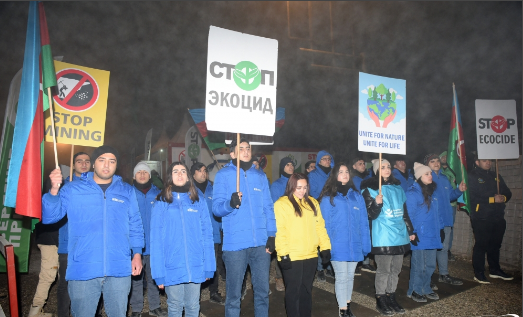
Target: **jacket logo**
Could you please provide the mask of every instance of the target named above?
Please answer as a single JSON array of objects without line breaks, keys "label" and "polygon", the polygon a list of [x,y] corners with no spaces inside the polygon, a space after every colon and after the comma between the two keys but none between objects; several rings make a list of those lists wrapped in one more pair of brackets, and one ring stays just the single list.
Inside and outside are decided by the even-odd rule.
[{"label": "jacket logo", "polygon": [[359,210],[359,208],[355,206],[353,208],[357,210]]},{"label": "jacket logo", "polygon": [[482,178],[478,178],[478,182],[481,184],[485,183],[485,182]]},{"label": "jacket logo", "polygon": [[187,210],[187,211],[192,212],[197,212],[199,211],[191,208],[190,208],[188,209]]},{"label": "jacket logo", "polygon": [[260,192],[263,190],[256,188],[254,188],[254,191],[258,191]]},{"label": "jacket logo", "polygon": [[212,197],[210,196],[206,198],[208,198],[208,199],[212,200]]},{"label": "jacket logo", "polygon": [[120,203],[124,203],[124,201],[122,200],[120,200],[116,198],[112,198],[112,201],[115,201]]}]

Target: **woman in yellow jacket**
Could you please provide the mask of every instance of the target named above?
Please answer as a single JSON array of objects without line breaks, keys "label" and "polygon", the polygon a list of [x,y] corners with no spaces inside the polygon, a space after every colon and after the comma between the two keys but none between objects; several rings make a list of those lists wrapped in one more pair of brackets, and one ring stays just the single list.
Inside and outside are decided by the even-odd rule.
[{"label": "woman in yellow jacket", "polygon": [[311,316],[312,296],[312,287],[318,259],[317,252],[319,246],[322,260],[326,265],[330,260],[330,254],[331,244],[327,233],[318,202],[309,195],[308,177],[302,173],[295,173],[289,178],[284,195],[276,201],[274,207],[277,229],[275,242],[277,254],[279,255],[285,286],[285,304],[288,317],[304,317]]}]

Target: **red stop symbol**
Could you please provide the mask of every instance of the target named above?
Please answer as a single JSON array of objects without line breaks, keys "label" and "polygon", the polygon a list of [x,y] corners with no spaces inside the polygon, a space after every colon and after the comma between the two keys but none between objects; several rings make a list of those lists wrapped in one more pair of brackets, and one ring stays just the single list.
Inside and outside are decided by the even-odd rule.
[{"label": "red stop symbol", "polygon": [[503,116],[497,115],[493,117],[491,123],[492,130],[497,133],[504,133],[507,128],[507,123],[506,119]]}]

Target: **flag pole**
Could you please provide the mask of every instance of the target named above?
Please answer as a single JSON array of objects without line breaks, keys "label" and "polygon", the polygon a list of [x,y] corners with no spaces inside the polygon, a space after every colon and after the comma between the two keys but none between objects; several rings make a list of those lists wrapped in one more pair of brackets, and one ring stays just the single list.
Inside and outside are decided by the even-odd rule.
[{"label": "flag pole", "polygon": [[[454,103],[455,121],[455,125],[457,130],[458,142],[456,152],[457,154],[461,145],[461,141],[459,125],[457,109],[457,101],[456,99],[455,86],[453,82],[453,93]],[[462,179],[462,183],[464,180],[464,173],[461,160],[461,155],[465,153],[460,153],[459,157],[460,161],[460,168]]]},{"label": "flag pole", "polygon": [[240,190],[240,149],[240,133],[237,133],[237,143],[236,147],[237,151],[237,159],[236,157],[237,165],[237,183],[236,188],[238,193]]},{"label": "flag pole", "polygon": [[51,87],[47,87],[48,91],[49,107],[51,120],[51,125],[53,140],[54,154],[55,162],[55,166],[57,170],[59,167],[57,154],[56,137],[55,132],[54,121],[53,106],[51,94]]},{"label": "flag pole", "polygon": [[382,158],[382,154],[380,151],[379,156],[379,195],[381,195],[382,194],[381,189],[381,166]]},{"label": "flag pole", "polygon": [[71,151],[70,168],[70,176],[69,180],[72,181],[73,179],[73,170],[74,164],[73,160],[74,154],[74,144],[72,144],[71,147]]},{"label": "flag pole", "polygon": [[497,188],[497,192],[498,196],[500,194],[499,187],[499,179],[498,164],[498,159],[496,159],[496,176]]}]

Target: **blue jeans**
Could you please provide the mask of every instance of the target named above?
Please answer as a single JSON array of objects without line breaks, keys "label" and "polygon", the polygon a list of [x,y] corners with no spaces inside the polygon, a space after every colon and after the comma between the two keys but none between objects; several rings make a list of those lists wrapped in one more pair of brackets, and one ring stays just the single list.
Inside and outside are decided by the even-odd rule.
[{"label": "blue jeans", "polygon": [[145,276],[147,283],[147,289],[149,308],[149,312],[160,307],[160,303],[159,288],[155,283],[153,279],[151,274],[150,259],[150,255],[144,255],[142,259],[143,267],[141,274],[138,276],[132,276],[131,278],[132,282],[130,302],[133,312],[142,312],[143,308],[144,301],[143,290],[143,280]]},{"label": "blue jeans", "polygon": [[444,227],[444,232],[445,236],[443,244],[443,249],[437,251],[436,255],[439,272],[440,275],[447,275],[449,274],[448,269],[448,253],[450,240],[451,236],[450,234],[452,230],[452,227]]},{"label": "blue jeans", "polygon": [[339,308],[343,308],[347,306],[347,303],[351,301],[351,297],[353,289],[354,279],[354,275],[356,267],[359,262],[335,261],[331,261],[334,271],[336,275],[335,284],[335,293]]},{"label": "blue jeans", "polygon": [[91,317],[95,315],[101,293],[103,296],[105,311],[108,317],[126,317],[128,298],[131,285],[131,276],[126,277],[108,277],[96,278],[84,281],[72,280],[68,281],[68,290],[71,303],[71,313],[73,317]]},{"label": "blue jeans", "polygon": [[236,251],[223,251],[223,258],[227,272],[226,277],[226,290],[225,313],[225,317],[237,317],[240,315],[241,289],[247,266],[250,265],[252,283],[254,295],[254,309],[256,317],[268,317],[269,303],[269,282],[270,254],[266,253],[265,246],[259,246]]},{"label": "blue jeans", "polygon": [[167,296],[168,314],[169,317],[181,317],[185,307],[185,317],[198,317],[200,308],[200,290],[201,284],[197,283],[184,283],[180,284],[168,286],[165,287],[165,291]]},{"label": "blue jeans", "polygon": [[410,275],[409,286],[407,293],[408,296],[411,296],[414,290],[417,294],[424,295],[429,294],[433,292],[430,286],[431,278],[435,270],[436,264],[436,249],[430,249],[428,250],[412,250]]}]

